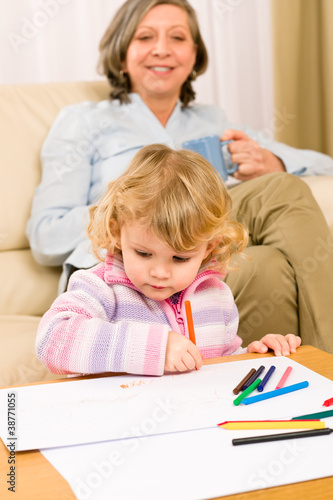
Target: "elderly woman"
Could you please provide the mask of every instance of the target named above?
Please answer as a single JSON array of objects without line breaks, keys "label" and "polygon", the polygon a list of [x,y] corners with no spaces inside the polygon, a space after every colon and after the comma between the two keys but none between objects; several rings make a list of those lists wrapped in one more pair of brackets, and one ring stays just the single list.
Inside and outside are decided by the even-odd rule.
[{"label": "elderly woman", "polygon": [[333,174],[333,159],[319,153],[297,150],[280,143],[263,139],[253,130],[231,124],[218,107],[194,104],[193,80],[206,70],[208,59],[194,10],[186,0],[127,0],[115,15],[100,44],[101,65],[110,83],[110,99],[99,103],[86,102],[63,109],[53,125],[43,147],[42,154],[43,174],[41,184],[37,189],[27,230],[32,250],[37,261],[45,265],[64,265],[60,289],[64,289],[72,269],[91,267],[97,262],[90,251],[86,230],[89,206],[103,194],[109,181],[119,176],[139,149],[148,144],[161,143],[180,149],[185,141],[216,134],[223,140],[232,139],[229,148],[232,161],[240,165],[234,177],[242,182],[229,188],[233,203],[233,217],[244,224],[250,235],[250,244],[245,252],[252,258],[241,260],[239,270],[230,273],[225,279],[234,293],[240,316],[239,335],[248,343],[268,333],[293,333],[302,337],[303,341],[333,353],[332,310],[333,254],[329,230],[322,214],[306,184],[294,174]]}]

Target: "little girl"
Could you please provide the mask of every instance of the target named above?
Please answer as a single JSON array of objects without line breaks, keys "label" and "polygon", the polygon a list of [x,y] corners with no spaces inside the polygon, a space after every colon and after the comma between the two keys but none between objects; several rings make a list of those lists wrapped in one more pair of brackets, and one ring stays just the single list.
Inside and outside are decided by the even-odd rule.
[{"label": "little girl", "polygon": [[[239,223],[229,220],[231,201],[225,186],[212,166],[198,154],[184,150],[176,151],[162,145],[155,144],[141,149],[136,155],[125,173],[109,185],[108,191],[98,204],[90,209],[90,221],[88,232],[94,252],[102,262],[89,270],[77,270],[70,279],[67,291],[58,297],[40,322],[36,342],[37,356],[53,373],[80,373],[123,372],[148,375],[161,375],[165,372],[193,370],[202,366],[202,359],[246,352],[237,334],[238,313],[231,291],[223,281],[232,254],[243,250],[247,243],[247,232]],[[249,345],[246,351],[265,353],[270,347],[277,355],[293,353],[300,344],[300,338],[293,335],[284,336],[271,334]],[[189,340],[184,303],[187,299],[191,301],[196,340],[196,345]]]}]

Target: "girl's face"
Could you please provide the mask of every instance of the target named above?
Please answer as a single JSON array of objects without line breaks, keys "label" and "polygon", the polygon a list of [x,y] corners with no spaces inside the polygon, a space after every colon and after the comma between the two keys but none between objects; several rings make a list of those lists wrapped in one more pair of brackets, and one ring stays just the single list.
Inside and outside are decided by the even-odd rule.
[{"label": "girl's face", "polygon": [[217,245],[218,240],[213,240],[207,243],[200,243],[194,250],[180,253],[176,252],[165,243],[158,240],[150,230],[146,230],[139,224],[134,222],[130,224],[125,223],[122,227],[121,232],[121,246],[124,265],[126,273],[133,284],[146,296],[154,300],[163,300],[184,289],[190,285],[194,280],[203,261]]},{"label": "girl's face", "polygon": [[187,12],[178,6],[167,4],[154,6],[145,16],[139,24],[127,51],[126,60],[122,69],[129,74],[132,91],[139,93],[145,102],[152,97],[178,99],[183,84],[193,69],[196,59],[197,48],[193,41],[189,26]]}]

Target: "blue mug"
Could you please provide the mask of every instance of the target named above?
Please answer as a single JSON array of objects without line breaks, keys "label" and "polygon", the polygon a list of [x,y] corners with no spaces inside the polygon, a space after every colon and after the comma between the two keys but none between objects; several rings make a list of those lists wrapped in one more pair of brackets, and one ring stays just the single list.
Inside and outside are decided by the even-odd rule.
[{"label": "blue mug", "polygon": [[225,182],[228,178],[228,174],[233,174],[238,169],[238,165],[232,162],[230,153],[228,149],[228,144],[233,141],[220,141],[219,136],[215,135],[205,137],[188,141],[182,143],[182,148],[194,151],[202,155],[217,171]]}]

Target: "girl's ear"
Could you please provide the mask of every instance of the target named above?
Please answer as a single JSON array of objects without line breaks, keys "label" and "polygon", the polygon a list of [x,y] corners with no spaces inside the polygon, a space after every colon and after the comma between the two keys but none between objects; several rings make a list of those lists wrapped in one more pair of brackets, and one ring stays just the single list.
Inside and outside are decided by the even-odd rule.
[{"label": "girl's ear", "polygon": [[206,259],[213,251],[220,242],[221,242],[222,238],[223,237],[219,236],[213,239],[208,242],[206,251],[204,255],[204,259]]}]

